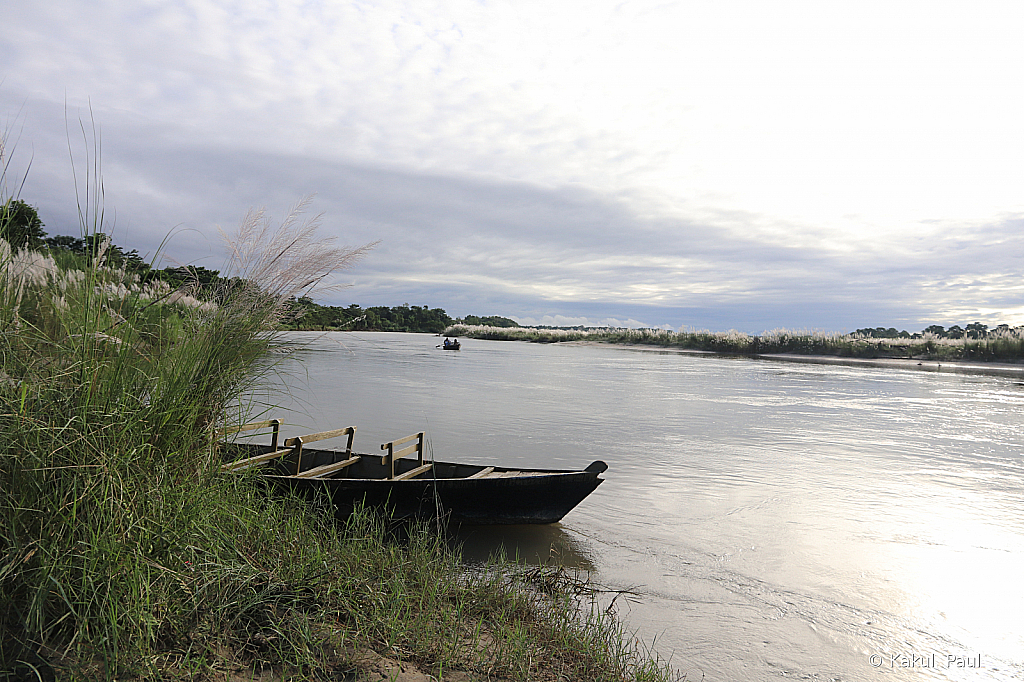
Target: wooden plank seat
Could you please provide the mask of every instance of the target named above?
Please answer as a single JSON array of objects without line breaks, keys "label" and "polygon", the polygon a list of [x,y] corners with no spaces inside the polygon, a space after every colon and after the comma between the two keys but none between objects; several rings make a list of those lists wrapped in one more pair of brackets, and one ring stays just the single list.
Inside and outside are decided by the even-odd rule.
[{"label": "wooden plank seat", "polygon": [[476,473],[465,478],[470,479],[474,479],[486,477],[486,476],[494,471],[495,467],[489,466]]},{"label": "wooden plank seat", "polygon": [[298,473],[295,477],[302,478],[321,478],[333,474],[358,462],[361,460],[361,456],[355,455],[343,461],[335,463],[324,465]]},{"label": "wooden plank seat", "polygon": [[413,478],[432,469],[433,463],[429,462],[419,466],[409,471],[393,476],[392,480],[399,481]]},{"label": "wooden plank seat", "polygon": [[[223,435],[273,426],[273,434],[271,451],[263,454],[224,464],[220,470],[227,472],[238,472],[253,466],[260,465],[283,456],[290,455],[294,462],[293,473],[298,476],[314,478],[326,476],[359,461],[360,457],[352,455],[352,445],[356,427],[349,427],[289,438],[284,441],[285,449],[277,449],[280,420],[275,419],[262,422],[257,422],[219,431],[216,435]],[[324,440],[344,435],[348,436],[345,452],[347,458],[343,461],[318,467],[302,472],[301,467],[302,448],[304,444]]]},{"label": "wooden plank seat", "polygon": [[290,448],[282,450],[278,448],[281,421],[277,419],[270,419],[225,428],[214,431],[212,435],[214,439],[237,433],[262,429],[271,428],[272,432],[270,452],[260,455],[239,460],[222,465],[221,470],[226,472],[231,471],[237,472],[253,466],[265,463],[290,452]]},{"label": "wooden plank seat", "polygon": [[272,460],[292,452],[293,448],[287,448],[270,452],[247,458],[224,464],[220,469],[224,472],[239,472],[252,466],[264,464]]},{"label": "wooden plank seat", "polygon": [[[381,462],[387,469],[389,480],[405,480],[414,477],[432,469],[432,463],[423,463],[423,452],[424,432],[419,432],[381,445],[381,450],[386,450],[386,454],[382,456]],[[395,474],[395,461],[413,453],[417,454],[417,467],[411,470],[398,475]],[[415,440],[413,444],[396,451],[395,448]]]},{"label": "wooden plank seat", "polygon": [[211,434],[214,439],[241,432],[250,431],[259,429],[272,428],[271,450],[278,450],[278,445],[281,420],[276,419],[252,422],[246,424],[218,429]]},{"label": "wooden plank seat", "polygon": [[294,474],[299,477],[302,473],[301,468],[302,451],[303,445],[344,435],[348,436],[345,452],[347,459],[353,459],[358,462],[359,456],[353,457],[352,452],[352,445],[356,428],[352,426],[301,436],[285,439],[285,445],[293,447],[296,450],[293,456],[294,464]]}]

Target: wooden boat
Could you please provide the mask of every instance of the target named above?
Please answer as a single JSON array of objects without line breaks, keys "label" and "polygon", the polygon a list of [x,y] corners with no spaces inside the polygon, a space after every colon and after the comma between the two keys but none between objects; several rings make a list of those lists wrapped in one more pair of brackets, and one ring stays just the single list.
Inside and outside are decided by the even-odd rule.
[{"label": "wooden boat", "polygon": [[[355,426],[286,439],[283,448],[278,447],[279,419],[245,425],[232,431],[273,430],[270,446],[242,443],[224,444],[224,471],[239,472],[257,466],[265,468],[267,480],[277,487],[294,491],[311,498],[324,493],[329,497],[340,516],[347,516],[358,503],[386,509],[397,518],[418,518],[444,516],[453,522],[479,524],[548,524],[558,522],[604,481],[598,476],[608,468],[603,461],[595,461],[583,470],[528,469],[432,461],[423,459],[424,432],[419,433],[381,445],[382,455],[360,454],[352,452]],[[304,444],[347,436],[347,446],[339,449],[307,449]]]}]

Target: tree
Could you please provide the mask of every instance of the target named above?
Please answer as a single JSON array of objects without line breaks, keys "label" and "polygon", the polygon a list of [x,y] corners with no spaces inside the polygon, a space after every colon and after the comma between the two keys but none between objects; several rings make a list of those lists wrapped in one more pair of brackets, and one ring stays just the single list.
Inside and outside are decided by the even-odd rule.
[{"label": "tree", "polygon": [[898,330],[892,327],[889,328],[877,327],[875,328],[866,328],[856,330],[855,334],[868,338],[910,338],[909,332]]},{"label": "tree", "polygon": [[70,251],[74,253],[85,253],[86,245],[83,239],[67,235],[56,235],[44,239],[46,246],[52,250],[57,250],[62,249]]},{"label": "tree", "polygon": [[967,336],[972,339],[978,339],[986,337],[988,332],[988,329],[987,325],[977,322],[967,325],[966,330]]},{"label": "tree", "polygon": [[499,316],[489,316],[483,317],[471,315],[467,315],[461,322],[468,325],[502,327],[519,327],[520,325],[512,319]]},{"label": "tree", "polygon": [[[209,288],[224,281],[218,270],[210,270],[201,266],[190,265],[171,268],[166,268],[160,272],[161,278],[176,286],[180,286],[184,284],[197,284],[203,288]],[[137,257],[137,251],[134,250],[123,256],[126,260],[132,261],[133,254]]]},{"label": "tree", "polygon": [[0,207],[0,237],[8,242],[12,248],[27,248],[36,249],[43,246],[46,234],[43,229],[44,225],[40,218],[36,209],[23,201],[16,199],[10,199]]}]

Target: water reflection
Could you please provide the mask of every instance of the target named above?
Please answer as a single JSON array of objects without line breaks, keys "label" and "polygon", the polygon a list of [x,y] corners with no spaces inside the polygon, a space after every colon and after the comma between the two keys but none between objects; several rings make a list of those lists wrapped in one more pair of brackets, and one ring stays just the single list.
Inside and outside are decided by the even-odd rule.
[{"label": "water reflection", "polygon": [[461,548],[463,559],[470,563],[484,563],[500,553],[524,563],[536,565],[555,565],[588,571],[595,570],[591,551],[581,540],[570,533],[560,524],[546,525],[496,525],[492,526],[464,525],[450,530],[452,543]]}]

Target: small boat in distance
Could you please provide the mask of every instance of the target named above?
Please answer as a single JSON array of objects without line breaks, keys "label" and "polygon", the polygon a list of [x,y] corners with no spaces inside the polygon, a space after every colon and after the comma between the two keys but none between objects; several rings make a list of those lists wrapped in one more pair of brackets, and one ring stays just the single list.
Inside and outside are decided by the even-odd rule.
[{"label": "small boat in distance", "polygon": [[[247,443],[222,443],[224,457],[223,472],[240,472],[253,467],[264,467],[266,477],[272,484],[310,498],[327,494],[339,516],[347,516],[359,504],[388,510],[396,519],[445,517],[454,522],[476,524],[548,524],[558,522],[603,482],[599,475],[608,469],[604,461],[595,461],[582,470],[555,470],[476,465],[423,460],[424,432],[382,444],[383,455],[358,454],[351,451],[356,427],[351,427],[286,439],[283,448],[278,447],[280,420],[275,419],[241,426],[219,434],[272,429],[272,440],[270,446]],[[347,446],[337,449],[305,449],[305,444],[347,435]]]},{"label": "small boat in distance", "polygon": [[435,348],[440,348],[444,350],[459,350],[462,346],[458,339],[451,339],[444,336],[444,342],[436,345]]}]

